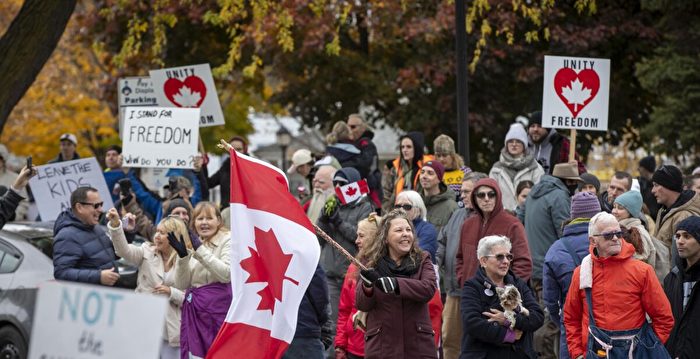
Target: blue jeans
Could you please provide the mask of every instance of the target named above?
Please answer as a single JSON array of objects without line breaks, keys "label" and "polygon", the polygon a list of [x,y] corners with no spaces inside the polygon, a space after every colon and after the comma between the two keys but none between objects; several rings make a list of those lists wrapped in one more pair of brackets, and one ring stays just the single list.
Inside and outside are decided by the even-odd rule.
[{"label": "blue jeans", "polygon": [[324,346],[319,338],[295,337],[288,348],[283,357],[283,359],[296,359],[300,358],[309,359],[324,359]]}]

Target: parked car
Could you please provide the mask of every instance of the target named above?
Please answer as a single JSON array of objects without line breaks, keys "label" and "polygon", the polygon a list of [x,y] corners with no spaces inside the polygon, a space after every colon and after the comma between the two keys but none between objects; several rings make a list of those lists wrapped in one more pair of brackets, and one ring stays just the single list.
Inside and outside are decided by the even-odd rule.
[{"label": "parked car", "polygon": [[[13,222],[5,225],[0,231],[0,358],[26,358],[31,330],[38,286],[42,283],[54,279],[53,272],[52,252],[53,236],[53,222]],[[136,267],[125,264],[123,260],[117,261],[120,277],[119,286],[127,288],[135,288],[138,272]],[[143,237],[137,237],[134,243],[139,244],[143,243]]]}]

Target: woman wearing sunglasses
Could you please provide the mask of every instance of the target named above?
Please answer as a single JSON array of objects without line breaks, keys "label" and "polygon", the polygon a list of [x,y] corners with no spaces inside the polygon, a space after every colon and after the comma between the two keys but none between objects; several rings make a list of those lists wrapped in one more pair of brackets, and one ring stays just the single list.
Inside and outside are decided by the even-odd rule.
[{"label": "woman wearing sunglasses", "polygon": [[500,235],[508,237],[512,245],[514,258],[511,264],[512,270],[518,278],[528,281],[532,273],[532,262],[524,227],[516,217],[505,211],[502,205],[500,189],[495,180],[490,178],[478,180],[471,194],[471,201],[475,213],[467,218],[461,228],[460,242],[456,257],[456,271],[458,279],[458,283],[462,284],[476,273],[479,263],[473,255],[481,238],[493,235]]},{"label": "woman wearing sunglasses", "polygon": [[394,209],[400,208],[404,210],[414,226],[416,232],[415,234],[418,240],[418,246],[429,253],[434,264],[437,258],[435,257],[438,245],[437,240],[437,232],[433,224],[426,220],[427,210],[422,198],[418,192],[412,191],[402,191],[397,197],[394,207]]},{"label": "woman wearing sunglasses", "polygon": [[117,255],[123,258],[129,263],[138,266],[139,275],[135,292],[140,293],[152,293],[158,295],[165,295],[168,299],[168,309],[167,309],[160,356],[161,359],[175,359],[180,357],[180,336],[181,308],[184,298],[184,292],[173,287],[177,261],[177,254],[169,245],[167,234],[173,232],[183,236],[187,235],[187,224],[179,218],[173,217],[165,217],[158,225],[152,241],[139,246],[127,242],[117,210],[112,207],[107,214],[109,233]]},{"label": "woman wearing sunglasses", "polygon": [[[462,290],[461,309],[463,324],[462,352],[460,358],[537,358],[533,347],[533,333],[543,324],[544,314],[527,284],[512,273],[510,267],[514,257],[511,253],[511,244],[509,238],[502,236],[487,236],[480,240],[476,251],[479,263],[479,267],[475,275],[465,283]],[[516,287],[522,300],[520,307],[527,309],[528,315],[516,307],[514,317],[514,323],[507,319],[497,293],[497,288],[501,288],[511,284]]]},{"label": "woman wearing sunglasses", "polygon": [[428,254],[419,248],[414,236],[414,229],[404,210],[396,209],[388,213],[382,221],[377,240],[381,245],[366,253],[368,259],[365,265],[371,269],[361,271],[360,279],[356,291],[356,308],[367,313],[365,340],[365,358],[437,358],[437,350],[434,339],[435,334],[430,322],[428,303],[437,291],[436,273]]}]

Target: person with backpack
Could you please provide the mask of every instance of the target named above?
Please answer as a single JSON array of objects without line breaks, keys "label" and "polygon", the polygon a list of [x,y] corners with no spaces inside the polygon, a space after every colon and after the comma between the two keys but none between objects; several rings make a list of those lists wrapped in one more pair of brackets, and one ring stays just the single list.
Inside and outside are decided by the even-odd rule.
[{"label": "person with backpack", "polygon": [[588,236],[589,219],[602,210],[596,194],[588,192],[579,192],[573,196],[571,206],[571,220],[564,226],[563,237],[556,241],[546,253],[543,268],[543,300],[548,311],[551,321],[559,326],[560,332],[559,359],[569,359],[562,313],[565,298],[569,289],[572,274],[575,268],[580,265],[582,258],[588,254],[589,243]]}]

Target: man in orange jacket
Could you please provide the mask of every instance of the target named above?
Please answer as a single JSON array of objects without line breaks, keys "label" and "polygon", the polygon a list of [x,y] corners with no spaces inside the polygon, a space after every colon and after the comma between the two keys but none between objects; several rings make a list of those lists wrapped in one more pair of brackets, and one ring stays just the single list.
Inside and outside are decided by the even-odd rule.
[{"label": "man in orange jacket", "polygon": [[[635,251],[634,247],[622,239],[619,224],[611,214],[602,212],[595,215],[589,223],[590,254],[584,258],[581,264],[573,273],[570,287],[564,304],[564,323],[567,335],[567,342],[571,358],[583,358],[588,351],[589,331],[589,308],[586,297],[586,288],[590,288],[594,322],[591,326],[592,333],[599,333],[599,329],[609,332],[631,332],[630,329],[646,329],[646,314],[651,318],[651,327],[661,343],[665,343],[668,338],[674,322],[669,302],[651,266],[632,258]],[[613,352],[618,350],[613,342]],[[591,348],[595,354],[598,349]]]}]

